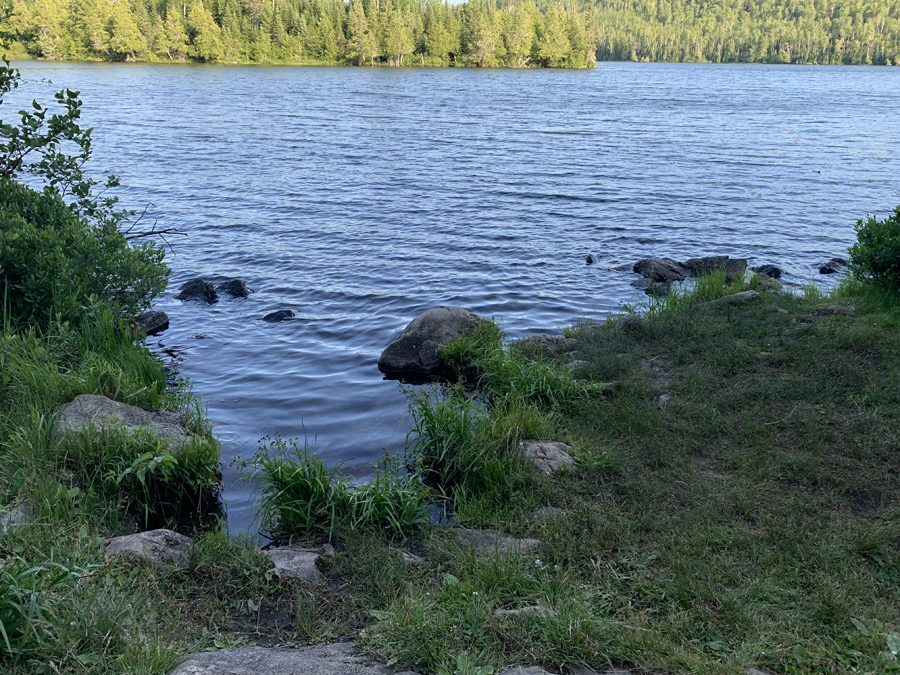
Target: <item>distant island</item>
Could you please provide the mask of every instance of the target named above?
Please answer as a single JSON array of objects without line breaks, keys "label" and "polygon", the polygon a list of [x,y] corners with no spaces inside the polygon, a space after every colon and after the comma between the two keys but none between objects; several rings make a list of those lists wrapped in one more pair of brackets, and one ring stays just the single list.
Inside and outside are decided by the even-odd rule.
[{"label": "distant island", "polygon": [[0,32],[18,36],[8,55],[13,58],[157,62],[292,63],[314,65],[546,68],[592,68],[598,60],[900,65],[900,6],[888,0],[836,0],[828,4],[807,0],[747,0],[738,5],[722,0],[574,0],[565,3],[504,0],[450,4],[427,0],[98,0],[15,0],[10,13],[0,24]]}]

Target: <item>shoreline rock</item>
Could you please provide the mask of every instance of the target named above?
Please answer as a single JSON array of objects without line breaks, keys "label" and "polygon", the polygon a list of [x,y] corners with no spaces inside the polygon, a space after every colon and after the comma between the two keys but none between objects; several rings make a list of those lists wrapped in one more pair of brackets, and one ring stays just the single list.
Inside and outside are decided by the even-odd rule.
[{"label": "shoreline rock", "polygon": [[473,329],[480,317],[461,307],[453,306],[443,306],[427,310],[411,321],[404,330],[399,338],[388,345],[378,359],[378,367],[381,372],[388,374],[411,373],[429,375],[438,375],[442,369],[441,347],[453,341],[466,331]]},{"label": "shoreline rock", "polygon": [[139,315],[135,320],[138,327],[143,331],[146,336],[152,336],[162,332],[169,328],[169,319],[167,313],[160,311],[152,311],[148,310]]},{"label": "shoreline rock", "polygon": [[154,564],[158,566],[177,565],[186,564],[190,558],[190,549],[194,542],[191,538],[168,529],[163,528],[124,536],[114,537],[106,540],[103,545],[105,556],[113,558],[122,558],[133,562]]}]

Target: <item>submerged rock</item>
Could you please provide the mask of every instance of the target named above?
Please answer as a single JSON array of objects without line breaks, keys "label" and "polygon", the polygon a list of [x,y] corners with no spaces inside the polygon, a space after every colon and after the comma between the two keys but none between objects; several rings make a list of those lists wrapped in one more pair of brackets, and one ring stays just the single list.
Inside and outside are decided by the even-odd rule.
[{"label": "submerged rock", "polygon": [[[305,647],[296,649],[255,647],[228,649],[191,654],[177,667],[169,675],[370,675],[393,675],[395,670],[366,656],[352,643],[347,642]],[[414,675],[406,671],[395,675]]]},{"label": "submerged rock", "polygon": [[293,319],[295,316],[295,311],[288,309],[283,310],[278,310],[265,315],[262,320],[271,323],[285,321]]},{"label": "submerged rock", "polygon": [[598,262],[598,258],[596,257],[592,254],[588,254],[586,257],[586,264],[589,265],[593,264],[596,262]]},{"label": "submerged rock", "polygon": [[218,298],[215,287],[201,278],[195,278],[183,284],[176,298],[183,301],[200,301],[212,304],[217,302]]},{"label": "submerged rock", "polygon": [[224,293],[232,296],[233,297],[248,297],[253,291],[250,290],[242,279],[234,278],[226,281],[216,286],[215,290],[219,293]]},{"label": "submerged rock", "polygon": [[545,440],[524,440],[519,446],[523,463],[530,463],[543,473],[548,476],[563,469],[574,466],[574,460],[569,452],[572,448],[564,443]]},{"label": "submerged rock", "polygon": [[779,279],[784,273],[782,269],[777,266],[770,264],[766,264],[752,268],[751,270],[759,274],[765,274],[775,279]]},{"label": "submerged rock", "polygon": [[632,270],[653,281],[660,282],[682,281],[689,275],[688,271],[678,262],[669,258],[646,258],[634,263]]},{"label": "submerged rock", "polygon": [[103,396],[86,394],[77,396],[72,401],[57,408],[53,428],[54,435],[61,437],[71,433],[79,433],[93,425],[103,429],[121,427],[128,431],[146,428],[159,438],[168,438],[173,449],[179,449],[191,439],[184,420],[179,414],[169,411],[149,411],[139,407],[117,402]]},{"label": "submerged rock", "polygon": [[193,543],[192,539],[186,536],[167,529],[159,529],[130,535],[111,538],[104,542],[104,552],[106,556],[121,558],[135,562],[149,563],[161,566],[175,564],[182,565],[188,563],[190,556],[190,549]]},{"label": "submerged rock", "polygon": [[165,330],[169,327],[169,319],[166,313],[161,311],[146,311],[137,317],[135,322],[140,329],[148,336],[155,335]]},{"label": "submerged rock", "polygon": [[726,284],[742,278],[747,268],[747,259],[743,259],[737,258],[733,259],[726,255],[724,256],[712,256],[687,259],[683,264],[684,268],[688,270],[690,276],[697,276],[720,271],[724,271],[726,275]]},{"label": "submerged rock", "polygon": [[539,540],[530,538],[519,538],[494,530],[454,529],[460,545],[473,548],[480,554],[494,554],[505,555],[509,553],[524,553],[532,550],[541,544]]},{"label": "submerged rock", "polygon": [[427,310],[411,321],[398,339],[391,343],[381,354],[378,361],[378,369],[384,373],[415,373],[431,375],[438,374],[442,367],[440,352],[442,346],[451,342],[465,332],[474,328],[479,317],[463,308],[454,306],[443,306]]},{"label": "submerged rock", "polygon": [[847,260],[840,258],[833,258],[819,266],[819,270],[820,274],[831,274],[840,272],[847,266]]}]

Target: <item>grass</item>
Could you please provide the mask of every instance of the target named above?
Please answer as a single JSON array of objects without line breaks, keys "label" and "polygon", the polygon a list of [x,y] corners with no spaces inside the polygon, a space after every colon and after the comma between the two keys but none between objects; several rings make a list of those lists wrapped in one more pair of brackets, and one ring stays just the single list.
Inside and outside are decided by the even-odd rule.
[{"label": "grass", "polygon": [[[444,353],[460,374],[460,382],[412,394],[408,460],[416,475],[386,466],[373,487],[359,486],[326,467],[308,450],[280,440],[264,444],[251,467],[264,475],[263,510],[271,530],[302,539],[331,536],[338,554],[325,565],[328,583],[315,587],[273,576],[266,554],[252,541],[230,538],[218,528],[198,533],[189,564],[163,571],[104,559],[99,546],[105,536],[127,529],[135,514],[126,505],[141,496],[137,468],[115,483],[136,460],[159,452],[148,440],[101,439],[65,447],[49,443],[49,411],[75,393],[114,392],[125,400],[187,410],[186,392],[168,393],[157,369],[117,342],[95,352],[71,334],[3,336],[3,416],[0,481],[4,505],[28,501],[35,522],[0,535],[4,563],[0,581],[0,617],[11,636],[0,663],[10,673],[82,673],[165,673],[188,651],[255,645],[295,646],[352,637],[386,661],[418,672],[486,675],[510,664],[602,668],[610,663],[675,674],[742,674],[751,666],[774,674],[885,673],[900,671],[896,655],[900,642],[900,485],[896,479],[900,430],[900,297],[888,290],[847,281],[832,291],[792,295],[761,290],[761,300],[743,305],[706,304],[727,293],[753,286],[702,278],[693,291],[647,301],[644,322],[616,331],[615,322],[578,324],[565,331],[576,342],[545,350],[505,345],[497,326],[484,326]],[[461,527],[491,527],[542,542],[528,555],[480,556],[462,546],[452,532],[420,522],[424,500],[438,496],[448,500]],[[572,447],[576,468],[547,478],[520,464],[518,443],[531,437],[564,441]],[[855,315],[828,312],[833,304],[855,307]],[[394,549],[415,553],[421,561],[407,564]],[[123,357],[106,358],[118,343]],[[575,373],[565,364],[584,360]]]}]

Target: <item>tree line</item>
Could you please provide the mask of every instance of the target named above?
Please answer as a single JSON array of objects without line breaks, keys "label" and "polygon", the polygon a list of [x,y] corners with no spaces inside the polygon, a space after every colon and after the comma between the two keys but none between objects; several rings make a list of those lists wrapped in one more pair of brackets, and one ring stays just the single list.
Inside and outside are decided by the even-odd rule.
[{"label": "tree line", "polygon": [[363,65],[585,68],[601,60],[858,64],[900,64],[900,4],[890,0],[567,0],[471,0],[455,6],[439,0],[14,0],[10,16],[0,28],[18,35],[18,55],[55,60],[247,62],[289,62]]}]

